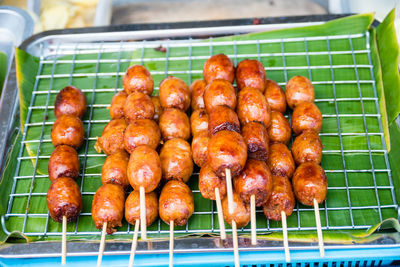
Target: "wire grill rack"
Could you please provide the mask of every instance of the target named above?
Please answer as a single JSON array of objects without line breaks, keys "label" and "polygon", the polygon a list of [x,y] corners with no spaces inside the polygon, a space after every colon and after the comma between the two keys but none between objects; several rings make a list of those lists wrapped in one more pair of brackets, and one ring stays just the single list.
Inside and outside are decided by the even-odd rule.
[{"label": "wire grill rack", "polygon": [[[85,141],[83,147],[78,151],[81,162],[81,174],[77,181],[80,186],[84,203],[82,212],[77,222],[68,224],[67,235],[99,235],[100,231],[91,224],[91,200],[96,190],[100,186],[101,166],[98,162],[105,159],[105,155],[96,153],[93,147],[94,143],[109,119],[107,108],[114,93],[122,89],[121,77],[130,64],[143,64],[150,70],[157,86],[165,76],[174,75],[190,83],[194,80],[202,77],[203,62],[215,53],[226,53],[236,64],[245,58],[258,59],[264,64],[268,77],[276,81],[283,87],[293,75],[303,75],[310,78],[316,89],[316,102],[323,114],[323,128],[320,135],[324,145],[322,165],[326,172],[329,183],[327,199],[320,207],[323,230],[354,229],[366,229],[389,217],[398,217],[398,207],[395,196],[381,119],[371,56],[369,31],[361,34],[261,40],[222,40],[211,38],[200,40],[194,39],[176,40],[63,43],[40,45],[40,62],[26,121],[24,126],[21,146],[6,213],[1,219],[3,230],[8,234],[17,230],[28,236],[44,236],[61,235],[61,226],[49,217],[46,202],[46,195],[49,184],[47,173],[47,163],[53,149],[50,137],[51,128],[54,122],[53,105],[57,93],[66,85],[78,85],[88,98],[88,110],[83,120],[85,127]],[[195,211],[187,225],[176,229],[175,233],[219,233],[215,203],[202,198],[197,187],[198,169],[189,182],[195,197]],[[312,207],[297,204],[292,215],[288,219],[288,230],[316,230]],[[257,233],[282,230],[280,223],[266,220],[261,209],[257,213]],[[158,219],[147,231],[155,236],[169,232],[168,226]],[[133,228],[125,222],[116,234],[132,234]],[[249,226],[239,232],[250,232]],[[286,115],[290,120],[290,111]]]}]

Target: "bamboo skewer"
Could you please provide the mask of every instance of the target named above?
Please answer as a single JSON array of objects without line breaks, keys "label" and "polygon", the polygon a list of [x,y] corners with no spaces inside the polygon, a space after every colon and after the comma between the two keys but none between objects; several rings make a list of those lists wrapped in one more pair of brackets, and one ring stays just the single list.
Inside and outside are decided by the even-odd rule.
[{"label": "bamboo skewer", "polygon": [[235,221],[233,219],[232,222],[232,229],[233,241],[234,257],[234,261],[235,267],[240,267],[239,255],[238,246],[237,226]]},{"label": "bamboo skewer", "polygon": [[140,222],[141,230],[141,236],[142,240],[146,240],[147,238],[147,231],[146,226],[147,228],[146,219],[146,215],[145,196],[145,192],[144,187],[141,186],[139,192],[140,190],[140,218],[141,224]]},{"label": "bamboo skewer", "polygon": [[107,227],[107,222],[105,222],[104,221],[101,235],[101,239],[99,249],[97,264],[97,267],[100,267],[102,262],[102,259],[105,247],[105,239]]},{"label": "bamboo skewer", "polygon": [[140,220],[138,219],[136,219],[135,225],[133,238],[132,241],[131,252],[130,254],[129,265],[127,266],[132,267],[133,265],[134,259],[137,246],[137,241],[139,228]]},{"label": "bamboo skewer", "polygon": [[251,195],[250,199],[251,209],[251,244],[253,245],[257,245],[256,228],[256,210],[255,199],[255,195]]},{"label": "bamboo skewer", "polygon": [[287,224],[286,213],[283,211],[281,211],[281,219],[282,223],[283,237],[284,244],[285,258],[286,262],[290,263],[290,253],[288,243],[288,237]]},{"label": "bamboo skewer", "polygon": [[172,267],[173,265],[173,257],[174,241],[174,222],[172,219],[170,222],[170,235],[169,256],[169,267]]},{"label": "bamboo skewer", "polygon": [[231,172],[229,168],[225,169],[225,173],[227,189],[228,206],[228,210],[230,214],[233,213],[234,208],[233,207],[233,196],[232,183]]},{"label": "bamboo skewer", "polygon": [[217,186],[215,189],[215,198],[217,206],[217,211],[219,224],[220,232],[220,236],[222,240],[226,239],[225,225],[224,222],[222,208],[220,194],[219,189]]},{"label": "bamboo skewer", "polygon": [[66,261],[67,247],[66,235],[67,225],[67,219],[65,215],[64,214],[62,221],[62,265],[66,265]]},{"label": "bamboo skewer", "polygon": [[320,252],[320,256],[323,257],[325,256],[325,252],[324,247],[323,238],[321,226],[320,215],[319,211],[319,207],[318,203],[316,199],[313,200],[314,204],[314,207],[315,215],[317,230],[318,240],[318,244]]}]

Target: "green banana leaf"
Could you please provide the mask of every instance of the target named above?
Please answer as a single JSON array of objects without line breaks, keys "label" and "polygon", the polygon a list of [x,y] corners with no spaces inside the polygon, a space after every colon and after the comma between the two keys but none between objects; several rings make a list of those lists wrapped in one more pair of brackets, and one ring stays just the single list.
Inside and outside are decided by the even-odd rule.
[{"label": "green banana leaf", "polygon": [[1,95],[1,94],[5,78],[5,77],[7,70],[7,57],[5,53],[1,52],[0,53],[0,97]]},{"label": "green banana leaf", "polygon": [[[400,231],[398,216],[390,186],[392,181],[396,189],[396,198],[400,199],[398,189],[400,169],[397,162],[400,158],[400,132],[393,120],[400,109],[394,102],[399,93],[398,72],[393,68],[394,50],[397,46],[394,36],[392,12],[376,31],[370,28],[373,18],[372,14],[356,15],[314,26],[257,33],[212,39],[213,43],[235,40],[261,40],[282,38],[361,34],[353,38],[278,43],[246,44],[235,47],[231,45],[214,45],[212,53],[237,54],[236,63],[242,59],[239,55],[253,53],[259,49],[261,53],[304,52],[307,44],[307,51],[315,52],[308,57],[295,55],[283,57],[270,56],[262,57],[261,62],[268,68],[267,77],[284,84],[292,75],[312,76],[316,92],[316,99],[359,97],[370,99],[375,97],[373,84],[361,82],[359,91],[356,85],[336,84],[334,90],[330,84],[322,84],[317,81],[332,80],[332,71],[326,68],[296,69],[296,66],[345,65],[359,64],[369,65],[368,53],[346,54],[328,54],[319,52],[351,50],[365,50],[370,46],[380,118],[375,100],[352,101],[316,101],[324,116],[321,138],[326,152],[321,163],[327,174],[330,188],[341,188],[328,190],[327,202],[321,206],[321,226],[339,227],[373,225],[368,229],[353,230],[349,229],[324,231],[324,242],[348,244],[369,242],[378,239],[382,234],[376,232],[380,227]],[[70,76],[51,79],[41,78],[36,82],[36,75],[71,74],[72,65],[67,63],[43,64],[40,69],[40,60],[17,48],[17,75],[20,94],[20,117],[21,131],[15,133],[14,140],[0,187],[0,212],[6,214],[9,197],[14,180],[18,154],[20,148],[25,123],[39,123],[28,127],[25,140],[30,141],[24,145],[14,194],[37,193],[46,193],[50,184],[46,176],[48,159],[42,158],[35,162],[40,143],[33,141],[40,139],[43,122],[54,122],[53,110],[32,109],[31,116],[27,117],[35,82],[37,85],[33,108],[54,103],[56,94],[47,95],[47,90],[59,90],[69,84]],[[60,236],[45,235],[29,236],[23,233],[61,232],[61,225],[43,217],[35,216],[14,216],[5,218],[4,225],[8,232],[0,230],[0,240],[10,242],[60,240]],[[94,150],[95,137],[100,136],[106,122],[100,122],[85,126],[89,137],[87,152],[91,157],[84,157],[85,148],[80,149],[82,171],[85,175],[84,180],[77,180],[84,192],[95,192],[101,183],[99,174],[105,157]],[[112,73],[119,69],[122,73],[129,65],[141,63],[141,51],[135,50],[120,53],[101,53],[101,59],[129,59],[118,66],[114,63],[75,63],[72,74],[87,73]],[[194,192],[196,214],[189,220],[188,229],[193,230],[198,237],[216,233],[205,233],[203,229],[218,228],[218,218],[206,212],[216,208],[213,202],[202,198],[199,192]],[[312,242],[317,239],[315,231],[296,231],[300,221],[301,227],[316,227],[313,209],[299,205],[300,210],[288,217],[289,237],[291,241]],[[122,88],[121,77],[112,74],[86,77],[72,76],[71,84],[82,89]],[[149,70],[163,73],[154,75],[156,86],[165,77],[164,70],[175,71],[187,70],[189,66],[194,70],[201,70],[204,60],[169,61],[167,67],[164,61],[147,61],[143,63]],[[33,195],[27,208],[28,196],[14,197],[10,213],[47,214],[46,195]],[[356,80],[373,80],[370,68],[344,69],[339,67],[332,70],[336,80]],[[281,227],[281,222],[267,222],[261,210],[257,214],[257,229],[267,228],[274,229],[257,235],[261,239],[282,240],[281,232],[273,230]],[[197,56],[209,56],[209,47],[195,46],[191,49],[170,47],[168,57]],[[89,215],[81,215],[78,224],[69,222],[67,231],[81,231],[97,232]],[[89,104],[109,104],[114,92],[103,92],[93,95],[93,91],[85,90]],[[50,141],[51,125],[45,125],[42,139],[46,141],[40,145],[40,156],[49,156],[54,149]],[[83,120],[110,120],[108,111],[104,106],[93,108],[92,118],[87,112]],[[386,169],[385,146],[390,152],[391,178],[387,172],[342,172],[345,163],[347,170],[380,169]],[[156,239],[166,238],[166,234],[158,231],[168,231],[169,227],[161,221],[160,228],[156,222],[148,228],[150,237]],[[145,58],[161,58],[167,56],[164,52],[147,47],[144,51]],[[189,83],[202,77],[201,71],[190,74],[179,74],[175,75]],[[98,240],[100,235],[68,235],[68,240]],[[92,195],[86,193],[83,197],[83,213],[90,213]],[[335,117],[336,109],[341,114],[368,114],[365,120],[361,117]],[[87,59],[96,60],[98,54],[79,54],[75,60]],[[198,177],[194,174],[188,185],[194,190],[198,190]],[[107,238],[118,240],[128,240],[131,236],[117,233]],[[343,135],[342,140],[338,136],[339,126],[342,133],[365,133],[365,126],[370,135]],[[369,150],[368,141],[373,152],[345,152],[342,159],[341,140],[344,150],[359,151]],[[126,231],[129,226],[125,221],[119,231]],[[286,78],[283,71],[275,68],[288,67]],[[248,235],[248,225],[241,234]],[[71,59],[71,55],[56,60]],[[30,178],[34,171],[36,167],[35,179]],[[380,135],[380,131],[384,131],[384,141]],[[349,209],[349,198],[354,209]],[[375,191],[374,185],[381,186]],[[185,230],[184,226],[176,230]],[[188,234],[176,234],[183,237]],[[347,183],[349,190],[344,189]]]}]

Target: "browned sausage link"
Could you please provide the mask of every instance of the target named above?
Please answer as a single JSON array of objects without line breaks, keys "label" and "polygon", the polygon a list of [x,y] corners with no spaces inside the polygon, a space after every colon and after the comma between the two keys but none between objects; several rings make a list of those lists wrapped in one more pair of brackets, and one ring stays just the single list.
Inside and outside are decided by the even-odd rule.
[{"label": "browned sausage link", "polygon": [[233,182],[235,190],[239,195],[242,200],[246,203],[250,203],[251,195],[255,195],[255,200],[256,206],[260,206],[266,202],[269,198],[271,194],[272,188],[272,177],[269,169],[265,162],[252,159],[248,159],[244,168],[240,175],[233,179]]},{"label": "browned sausage link", "polygon": [[191,105],[192,111],[199,109],[203,109],[205,108],[204,99],[203,97],[206,85],[205,81],[203,80],[196,80],[191,84],[190,88],[191,96]]},{"label": "browned sausage link", "polygon": [[263,210],[266,217],[271,220],[279,221],[282,219],[281,215],[281,211],[284,211],[287,217],[291,215],[296,202],[294,196],[292,188],[290,181],[287,177],[272,176],[273,185],[272,189],[272,193],[269,199],[263,206]]},{"label": "browned sausage link", "polygon": [[224,130],[225,131],[220,131],[211,137],[208,146],[208,162],[216,174],[220,177],[225,177],[225,170],[228,169],[230,170],[232,178],[238,175],[244,167],[247,159],[247,147],[245,142],[242,136],[236,132]]},{"label": "browned sausage link", "polygon": [[73,179],[77,178],[79,174],[80,164],[78,154],[75,149],[69,146],[65,145],[58,145],[52,153],[49,160],[48,168],[49,178],[51,182],[60,177],[68,177]]},{"label": "browned sausage link", "polygon": [[280,142],[285,144],[289,143],[291,136],[291,130],[290,125],[288,121],[284,116],[282,113],[275,111],[271,111],[271,124],[269,128],[268,126],[268,135],[271,142]]},{"label": "browned sausage link", "polygon": [[101,178],[102,184],[111,183],[117,184],[122,186],[126,191],[130,185],[127,175],[127,171],[129,156],[125,151],[119,151],[115,153],[108,156],[103,164]]},{"label": "browned sausage link", "polygon": [[267,162],[272,174],[278,176],[285,176],[289,178],[291,178],[295,169],[295,163],[294,161],[291,153],[285,144],[279,143],[275,143],[270,145],[270,153]]},{"label": "browned sausage link", "polygon": [[267,78],[265,85],[265,90],[264,94],[271,109],[282,113],[285,113],[287,104],[286,103],[286,99],[285,94],[282,89],[275,81],[268,79]]},{"label": "browned sausage link", "polygon": [[262,63],[256,60],[245,59],[239,63],[236,69],[236,80],[239,91],[240,90],[246,87],[249,87],[257,89],[262,93],[264,92],[265,88],[266,74],[265,69]]},{"label": "browned sausage link", "polygon": [[111,104],[109,110],[111,119],[119,119],[124,117],[123,107],[124,107],[127,97],[128,96],[125,91],[121,91],[114,95],[111,101]]},{"label": "browned sausage link", "polygon": [[186,224],[188,220],[194,212],[194,203],[193,194],[189,187],[184,183],[180,181],[172,180],[167,183],[163,188],[160,195],[159,202],[159,213],[160,217],[164,222],[168,224],[172,221],[174,222],[174,225],[182,226]]},{"label": "browned sausage link", "polygon": [[292,114],[291,120],[293,132],[298,135],[305,130],[313,130],[318,133],[321,131],[322,125],[322,115],[320,111],[317,106],[313,103],[304,102],[304,103],[297,105]]},{"label": "browned sausage link", "polygon": [[[129,224],[135,225],[136,220],[140,220],[140,195],[138,191],[132,191],[127,198],[125,204],[125,217]],[[150,226],[155,220],[158,216],[158,201],[157,196],[155,192],[145,193],[146,222],[147,226]]]},{"label": "browned sausage link", "polygon": [[226,196],[222,201],[222,203],[223,215],[225,220],[229,225],[233,225],[232,224],[233,219],[236,223],[238,228],[239,227],[243,227],[247,225],[249,223],[251,215],[250,214],[250,208],[248,204],[245,204],[239,196],[239,194],[235,192],[233,192],[233,200],[234,204],[233,206],[234,208],[233,213],[229,213],[228,206],[228,200]]},{"label": "browned sausage link", "polygon": [[221,79],[226,80],[231,83],[233,83],[235,76],[235,70],[234,65],[231,59],[229,59],[226,55],[222,54],[218,54],[211,57],[204,63],[203,70],[203,77],[207,84],[211,82],[216,79]]},{"label": "browned sausage link", "polygon": [[127,97],[123,110],[125,117],[129,123],[136,119],[153,119],[153,118],[155,111],[154,105],[151,99],[148,95],[138,92],[133,92]]},{"label": "browned sausage link", "polygon": [[265,97],[259,90],[252,88],[243,88],[238,95],[238,99],[237,114],[239,118],[241,124],[244,125],[249,122],[254,121],[262,122],[266,126],[264,127],[269,127],[270,123],[270,109]]},{"label": "browned sausage link", "polygon": [[54,106],[54,111],[56,118],[58,118],[63,115],[74,115],[82,118],[86,111],[87,100],[85,94],[79,89],[73,86],[67,86],[58,93],[55,102]]},{"label": "browned sausage link", "polygon": [[191,131],[193,136],[195,136],[199,133],[205,130],[206,131],[208,130],[209,122],[209,116],[206,111],[205,109],[198,109],[194,111],[193,111],[190,117]]},{"label": "browned sausage link", "polygon": [[214,200],[216,199],[215,193],[215,189],[218,188],[219,190],[221,200],[222,199],[226,196],[227,192],[226,184],[226,180],[217,176],[216,174],[208,163],[207,163],[201,167],[199,175],[199,190],[202,196],[207,199]]},{"label": "browned sausage link", "polygon": [[109,155],[124,150],[124,132],[127,126],[126,120],[122,119],[116,119],[110,121],[104,128],[101,137],[99,137],[96,143],[95,148],[99,154],[102,150],[105,154]]},{"label": "browned sausage link", "polygon": [[202,131],[193,137],[191,147],[192,148],[193,160],[197,166],[202,167],[207,161],[207,152],[209,140],[210,139],[207,131]]},{"label": "browned sausage link", "polygon": [[149,71],[144,67],[140,65],[133,65],[135,66],[131,66],[127,69],[126,73],[123,78],[123,87],[126,93],[130,94],[134,92],[140,92],[149,95],[151,95],[153,91],[154,86],[154,82],[152,77]]},{"label": "browned sausage link", "polygon": [[293,109],[298,105],[302,103],[307,102],[311,103],[314,102],[315,96],[314,88],[310,80],[305,77],[301,76],[294,76],[287,82],[285,92],[286,99],[288,106],[292,109]]},{"label": "browned sausage link", "polygon": [[168,140],[174,138],[181,138],[187,141],[190,137],[190,124],[189,119],[186,113],[179,109],[173,108],[169,108],[164,110],[161,116],[160,120],[159,125],[161,132],[161,134],[164,140]]},{"label": "browned sausage link", "polygon": [[124,145],[125,149],[128,153],[132,153],[135,148],[142,145],[147,145],[154,149],[156,149],[160,142],[161,137],[161,133],[159,128],[157,124],[153,120],[145,119],[140,119],[136,120],[133,120],[127,127],[124,134]]},{"label": "browned sausage link", "polygon": [[159,92],[160,101],[163,108],[177,108],[186,111],[190,106],[190,95],[189,86],[182,80],[176,77],[169,76],[160,83]]},{"label": "browned sausage link", "polygon": [[67,222],[71,222],[76,220],[79,215],[82,208],[82,200],[80,190],[78,186],[73,179],[65,177],[60,177],[53,182],[49,188],[47,195],[47,203],[50,214],[54,221],[58,222],[62,222],[64,216],[66,216]]},{"label": "browned sausage link", "polygon": [[238,117],[236,113],[230,107],[226,106],[217,106],[213,108],[213,109],[209,114],[208,134],[211,136],[220,131],[225,130],[234,131],[240,133],[240,125]]},{"label": "browned sausage link", "polygon": [[188,142],[182,139],[178,138],[174,138],[167,141],[163,146],[161,150],[160,155],[162,170],[162,176],[165,181],[172,180],[179,180],[185,182],[189,180],[193,172],[193,165],[191,148]]},{"label": "browned sausage link", "polygon": [[150,192],[157,188],[161,179],[161,163],[160,158],[156,151],[148,146],[139,146],[131,153],[128,165],[127,174],[129,182],[134,190],[139,191],[142,186],[146,193]]},{"label": "browned sausage link", "polygon": [[82,145],[84,138],[84,127],[82,121],[77,116],[73,115],[62,115],[55,121],[51,132],[51,136],[52,142],[54,146],[63,145],[68,145],[73,147],[77,149]]},{"label": "browned sausage link", "polygon": [[153,103],[154,107],[154,113],[153,120],[154,120],[158,123],[160,118],[163,111],[163,108],[162,108],[159,96],[152,96],[151,99]]},{"label": "browned sausage link", "polygon": [[104,223],[107,222],[107,233],[112,234],[116,230],[113,228],[122,226],[122,221],[124,213],[125,193],[123,189],[120,185],[110,184],[105,184],[101,186],[96,192],[93,199],[91,211],[93,220],[97,229],[102,229]]},{"label": "browned sausage link", "polygon": [[266,161],[268,157],[269,151],[269,139],[267,131],[262,123],[256,122],[249,122],[242,127],[242,135],[247,146],[248,157],[258,160]]},{"label": "browned sausage link", "polygon": [[328,183],[325,173],[321,166],[313,162],[307,162],[300,165],[296,170],[294,174],[292,179],[294,192],[297,199],[300,202],[304,205],[313,206],[313,201],[315,198],[318,203],[322,203],[326,198]]},{"label": "browned sausage link", "polygon": [[230,107],[231,109],[235,110],[237,103],[237,99],[235,90],[231,83],[225,80],[217,79],[207,85],[205,89],[204,96],[204,101],[207,112],[210,113],[217,106],[225,105]]},{"label": "browned sausage link", "polygon": [[299,136],[296,137],[293,143],[291,148],[294,159],[297,165],[306,162],[314,162],[318,164],[321,162],[322,156],[322,150],[323,148],[321,140],[318,134],[311,130],[307,130],[302,132]]}]

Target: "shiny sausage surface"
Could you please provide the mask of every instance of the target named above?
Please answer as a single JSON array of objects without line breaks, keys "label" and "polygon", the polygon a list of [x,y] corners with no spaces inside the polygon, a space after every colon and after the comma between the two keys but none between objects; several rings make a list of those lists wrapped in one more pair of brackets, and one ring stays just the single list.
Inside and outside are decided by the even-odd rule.
[{"label": "shiny sausage surface", "polygon": [[285,90],[285,94],[287,103],[290,108],[293,109],[298,105],[302,103],[307,102],[312,103],[315,99],[315,95],[314,88],[311,82],[308,78],[301,76],[294,76],[287,82]]},{"label": "shiny sausage surface", "polygon": [[[125,217],[129,224],[135,225],[138,218],[140,221],[140,193],[137,191],[132,191],[127,198],[125,204]],[[146,225],[149,226],[155,221],[158,216],[158,201],[157,196],[155,192],[145,193],[146,222]]]},{"label": "shiny sausage surface", "polygon": [[234,220],[239,228],[242,227],[246,226],[250,221],[250,207],[247,203],[246,205],[239,196],[239,194],[235,192],[233,192],[233,213],[229,213],[228,204],[228,198],[226,197],[222,200],[222,204],[223,214],[225,221],[230,225],[232,225],[232,221]]},{"label": "shiny sausage surface", "polygon": [[128,95],[127,95],[125,91],[121,91],[114,95],[111,101],[111,104],[109,110],[111,119],[119,119],[124,117],[124,113],[123,109]]},{"label": "shiny sausage surface", "polygon": [[253,88],[248,88],[248,87],[241,90],[238,95],[238,99],[237,114],[242,125],[244,125],[249,122],[256,121],[261,122],[266,126],[264,127],[269,127],[270,123],[270,115],[271,111],[267,102],[264,95],[258,90]]},{"label": "shiny sausage surface", "polygon": [[240,133],[240,125],[238,117],[235,111],[230,108],[231,107],[225,106],[217,106],[213,108],[213,109],[209,114],[208,132],[210,136],[211,136],[220,131],[225,130],[234,131]]},{"label": "shiny sausage surface", "polygon": [[293,143],[291,148],[294,159],[297,165],[306,162],[314,162],[318,164],[321,163],[323,146],[320,138],[317,132],[310,130],[305,130],[300,135],[296,137]]},{"label": "shiny sausage surface", "polygon": [[291,136],[291,128],[289,123],[282,113],[275,111],[271,111],[271,125],[267,128],[269,138],[271,142],[280,142],[286,144],[288,144],[290,140]]},{"label": "shiny sausage surface", "polygon": [[266,74],[265,69],[262,63],[257,60],[246,59],[241,61],[236,68],[236,80],[239,91],[240,90],[246,87],[249,87],[257,89],[262,93],[264,92],[265,88]]},{"label": "shiny sausage surface", "polygon": [[98,153],[102,151],[108,155],[124,150],[124,133],[127,126],[127,122],[123,119],[116,119],[110,121],[104,128],[101,137],[99,137],[96,143],[95,147]]},{"label": "shiny sausage surface", "polygon": [[153,120],[145,119],[140,119],[136,120],[133,120],[127,127],[124,133],[124,145],[125,149],[128,153],[132,153],[135,148],[142,145],[147,145],[152,148],[156,149],[160,142],[161,137],[161,133],[159,128],[157,124]]},{"label": "shiny sausage surface", "polygon": [[127,97],[123,110],[126,119],[129,123],[137,119],[153,119],[155,111],[154,105],[150,97],[150,96],[147,95],[140,92],[133,92]]},{"label": "shiny sausage surface", "polygon": [[192,144],[191,144],[193,160],[197,166],[202,167],[207,161],[207,152],[209,140],[210,139],[207,131],[203,131],[194,136],[192,140]]},{"label": "shiny sausage surface", "polygon": [[267,131],[262,123],[256,122],[249,122],[242,127],[242,135],[247,146],[248,158],[265,161],[267,160],[269,152],[269,139]]},{"label": "shiny sausage surface", "polygon": [[80,162],[78,156],[78,154],[75,149],[69,146],[65,145],[60,145],[55,148],[50,157],[48,166],[48,170],[49,178],[51,182],[60,177],[66,177],[75,179],[79,176]]},{"label": "shiny sausage surface", "polygon": [[157,122],[158,123],[160,118],[163,111],[163,108],[162,108],[159,96],[152,96],[151,99],[153,103],[154,107],[154,113],[153,120]]},{"label": "shiny sausage surface", "polygon": [[226,80],[231,83],[233,83],[235,76],[235,68],[233,63],[231,59],[224,54],[218,54],[211,57],[204,63],[203,68],[203,77],[207,84],[211,82],[216,79],[222,79]]},{"label": "shiny sausage surface", "polygon": [[206,163],[201,167],[199,175],[199,190],[202,196],[207,199],[214,200],[216,199],[215,191],[215,187],[219,189],[220,197],[222,199],[226,196],[227,192],[226,184],[226,180],[217,176],[216,174],[208,163]]},{"label": "shiny sausage surface", "polygon": [[82,145],[84,138],[84,127],[82,121],[77,116],[73,115],[62,115],[55,121],[51,132],[51,136],[52,142],[54,146],[63,145],[68,145],[73,147],[77,150]]},{"label": "shiny sausage surface", "polygon": [[268,165],[272,174],[278,176],[285,176],[289,178],[291,178],[295,169],[295,163],[294,161],[291,153],[285,144],[279,143],[275,143],[270,145],[270,153],[267,162]]},{"label": "shiny sausage surface", "polygon": [[192,111],[199,109],[203,109],[205,108],[204,99],[204,93],[206,85],[205,81],[203,80],[196,80],[191,84],[190,88],[191,96],[191,105]]},{"label": "shiny sausage surface", "polygon": [[169,108],[177,108],[186,111],[190,106],[191,97],[190,95],[189,86],[182,80],[176,77],[169,76],[160,83],[159,94],[161,105],[164,109]]},{"label": "shiny sausage surface", "polygon": [[280,221],[282,219],[281,215],[281,211],[284,211],[287,217],[291,215],[296,202],[295,199],[290,181],[287,177],[273,176],[272,179],[273,182],[272,193],[269,199],[263,206],[263,210],[266,217],[270,220]]},{"label": "shiny sausage surface", "polygon": [[304,103],[297,105],[292,114],[291,122],[292,126],[293,132],[298,135],[305,130],[312,130],[318,133],[322,130],[322,122],[323,118],[321,113],[317,106],[313,103],[304,102]]},{"label": "shiny sausage surface", "polygon": [[187,141],[190,137],[190,124],[189,119],[186,113],[179,109],[173,108],[169,108],[164,110],[159,122],[159,126],[161,131],[161,134],[164,140],[167,140],[175,138],[181,138]]},{"label": "shiny sausage surface", "polygon": [[193,136],[195,136],[199,133],[205,130],[206,131],[208,131],[209,121],[209,116],[206,111],[205,109],[198,109],[194,111],[193,111],[190,117],[191,131]]},{"label": "shiny sausage surface", "polygon": [[286,102],[286,98],[285,94],[282,89],[275,81],[268,79],[267,78],[265,85],[265,90],[264,94],[269,105],[271,109],[279,112],[284,113],[286,112],[287,103]]},{"label": "shiny sausage surface", "polygon": [[154,82],[152,77],[150,73],[144,66],[138,65],[133,65],[128,68],[125,75],[123,77],[123,87],[126,93],[130,94],[134,92],[139,92],[143,93],[147,95],[151,95],[153,91],[154,86]]},{"label": "shiny sausage surface", "polygon": [[108,156],[107,157],[103,165],[102,170],[101,178],[102,184],[111,183],[121,185],[125,190],[129,189],[130,184],[127,175],[127,171],[129,156],[125,151],[119,151],[115,153]]},{"label": "shiny sausage surface", "polygon": [[56,118],[58,118],[63,115],[74,115],[81,118],[83,117],[86,111],[87,105],[87,100],[85,94],[79,89],[73,86],[67,86],[60,91],[57,95],[54,106],[55,106],[54,111]]},{"label": "shiny sausage surface", "polygon": [[228,106],[232,109],[235,110],[237,103],[237,98],[235,90],[231,83],[225,80],[217,79],[207,85],[205,89],[204,96],[204,101],[207,112],[210,113],[217,106],[224,105]]}]

